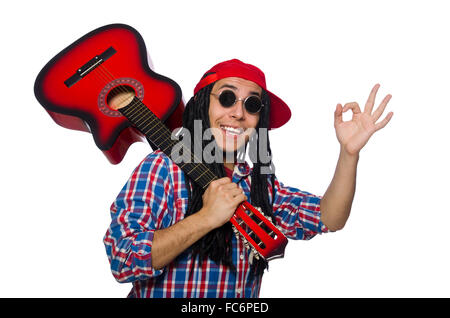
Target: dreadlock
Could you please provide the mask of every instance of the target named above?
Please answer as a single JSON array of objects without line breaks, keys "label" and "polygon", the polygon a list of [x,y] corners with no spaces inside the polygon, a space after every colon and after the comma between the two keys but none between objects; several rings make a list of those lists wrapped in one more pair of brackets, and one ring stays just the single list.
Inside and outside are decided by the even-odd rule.
[{"label": "dreadlock", "polygon": [[[231,223],[227,222],[222,226],[211,231],[192,245],[192,255],[194,259],[197,255],[201,264],[208,257],[218,264],[220,263],[227,266],[235,271],[236,269],[232,261],[232,237],[234,234]],[[268,192],[268,174],[261,174],[261,169],[265,166],[270,166],[272,162],[266,163],[261,163],[260,157],[259,141],[256,145],[257,160],[253,164],[251,176],[251,189],[250,200],[253,206],[257,206],[261,208],[264,214],[273,220],[272,205],[269,201]],[[209,116],[209,99],[214,83],[203,88],[187,102],[183,117],[183,127],[189,131],[192,137],[194,135],[194,120],[202,120],[203,132],[210,127]],[[187,187],[189,195],[187,214],[188,216],[200,210],[203,205],[202,196],[204,192],[203,188],[191,180],[186,173],[184,178],[189,182]],[[262,96],[262,102],[264,106],[261,110],[259,122],[256,128],[256,134],[259,134],[259,128],[268,128],[269,119],[270,103],[268,94],[263,89]],[[267,261],[260,258],[259,260],[254,259],[252,266],[253,273],[260,276],[268,266]],[[209,164],[205,163],[213,172],[216,176],[220,178],[225,176],[224,164],[214,162]],[[267,129],[263,129],[267,142],[267,149],[264,149],[271,159],[271,153]],[[272,172],[269,176],[274,187],[274,176]],[[206,147],[207,141],[202,140],[202,150]]]}]

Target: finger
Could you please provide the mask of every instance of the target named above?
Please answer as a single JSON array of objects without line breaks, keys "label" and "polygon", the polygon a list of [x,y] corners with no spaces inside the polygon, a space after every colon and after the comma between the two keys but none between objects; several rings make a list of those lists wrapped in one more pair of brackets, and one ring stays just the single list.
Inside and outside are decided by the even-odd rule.
[{"label": "finger", "polygon": [[375,125],[375,131],[379,130],[385,127],[389,122],[393,116],[393,112],[389,112],[383,120]]},{"label": "finger", "polygon": [[334,113],[334,122],[335,126],[343,122],[342,115],[343,111],[342,110],[342,106],[341,104],[337,104],[336,109]]},{"label": "finger", "polygon": [[350,109],[351,109],[354,114],[362,113],[361,112],[360,108],[357,102],[352,102],[344,105],[342,112],[344,113]]},{"label": "finger", "polygon": [[388,103],[392,97],[392,95],[388,94],[383,100],[379,106],[374,112],[372,116],[373,116],[374,122],[375,122],[380,118],[384,111]]},{"label": "finger", "polygon": [[236,203],[234,204],[238,204],[242,202],[247,200],[247,196],[243,193],[242,193],[238,195],[233,198],[233,201]]},{"label": "finger", "polygon": [[230,189],[229,192],[229,194],[233,196],[234,197],[244,193],[244,191],[240,188],[239,187],[235,189]]},{"label": "finger", "polygon": [[370,114],[371,114],[374,104],[376,96],[377,93],[380,86],[380,84],[376,84],[372,89],[370,93],[364,109],[364,112]]},{"label": "finger", "polygon": [[220,189],[228,191],[234,189],[239,189],[238,185],[236,183],[230,182],[231,183],[223,184],[220,186]]},{"label": "finger", "polygon": [[227,177],[224,177],[213,181],[210,183],[210,187],[213,186],[211,187],[216,187],[230,183],[231,183],[231,179]]}]

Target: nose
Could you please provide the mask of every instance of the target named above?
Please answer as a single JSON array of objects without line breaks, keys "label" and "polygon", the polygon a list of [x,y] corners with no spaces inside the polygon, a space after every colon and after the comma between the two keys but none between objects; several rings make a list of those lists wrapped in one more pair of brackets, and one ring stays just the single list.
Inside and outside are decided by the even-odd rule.
[{"label": "nose", "polygon": [[242,100],[238,100],[230,109],[230,114],[233,118],[238,120],[243,118],[244,116],[244,101]]}]

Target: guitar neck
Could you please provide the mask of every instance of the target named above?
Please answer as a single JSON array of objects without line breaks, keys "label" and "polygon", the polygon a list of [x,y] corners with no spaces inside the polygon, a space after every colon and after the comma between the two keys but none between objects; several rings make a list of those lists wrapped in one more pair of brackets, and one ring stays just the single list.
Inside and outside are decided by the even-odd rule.
[{"label": "guitar neck", "polygon": [[194,162],[194,156],[189,149],[184,146],[181,142],[173,137],[170,129],[145,105],[135,96],[130,104],[120,109],[119,112],[123,115],[140,131],[158,148],[169,157],[172,158],[172,151],[175,145],[179,144],[183,147],[183,151],[187,151],[190,155],[190,161],[177,163],[180,168],[189,175],[189,177],[204,189],[208,187],[209,183],[217,178],[213,172],[203,163]]}]

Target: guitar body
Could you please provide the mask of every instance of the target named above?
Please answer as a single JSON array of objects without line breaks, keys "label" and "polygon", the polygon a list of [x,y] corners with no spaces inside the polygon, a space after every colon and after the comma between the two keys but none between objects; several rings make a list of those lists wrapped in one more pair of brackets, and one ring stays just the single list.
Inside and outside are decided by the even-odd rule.
[{"label": "guitar body", "polygon": [[89,132],[93,135],[96,146],[101,150],[113,165],[121,162],[131,144],[137,141],[145,141],[145,136],[131,125],[129,121],[117,111],[109,107],[108,98],[114,89],[127,87],[160,119],[172,130],[181,126],[184,106],[180,87],[172,80],[156,73],[149,67],[147,51],[143,39],[137,31],[129,26],[121,24],[112,24],[97,29],[87,34],[56,55],[41,71],[36,80],[34,89],[36,97],[55,122],[65,128]]}]

